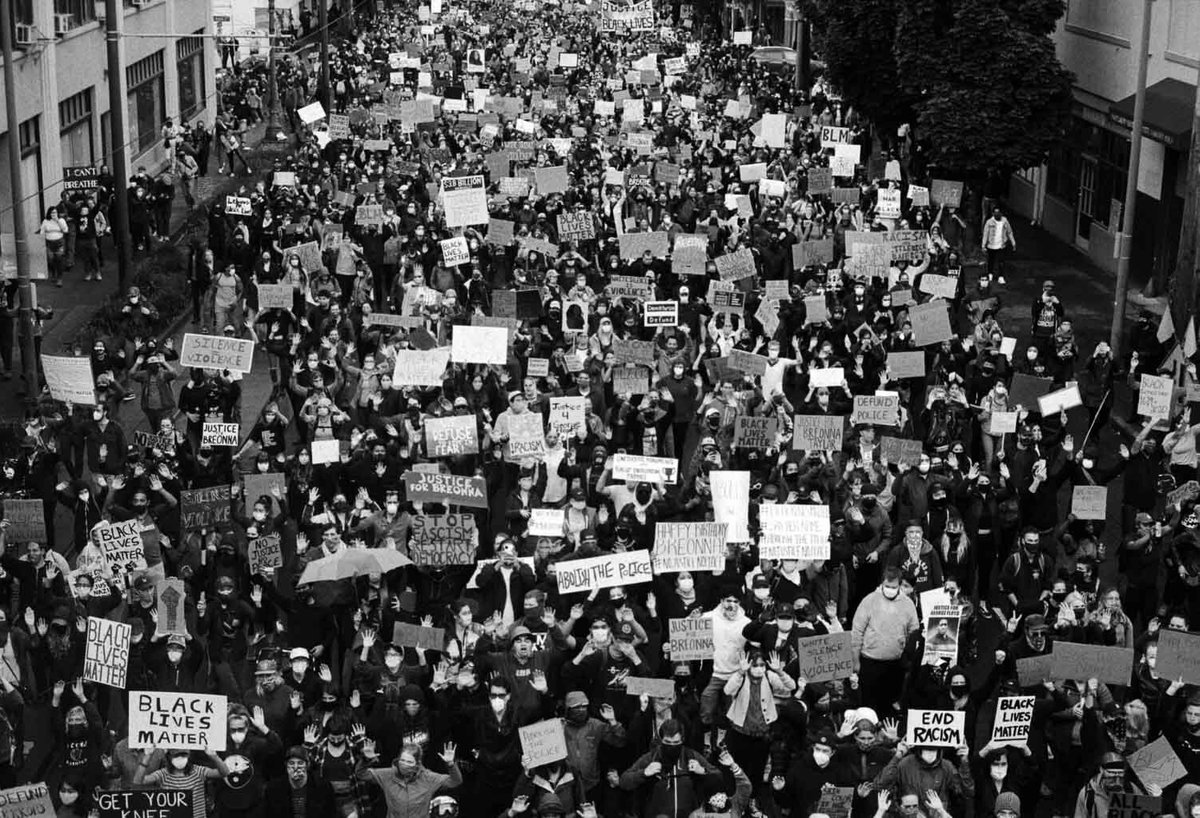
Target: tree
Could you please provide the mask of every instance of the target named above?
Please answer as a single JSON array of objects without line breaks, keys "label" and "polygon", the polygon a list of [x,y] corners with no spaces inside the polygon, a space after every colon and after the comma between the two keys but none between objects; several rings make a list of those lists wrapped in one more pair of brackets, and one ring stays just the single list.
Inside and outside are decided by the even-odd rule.
[{"label": "tree", "polygon": [[901,93],[897,67],[893,54],[893,45],[898,21],[896,0],[810,0],[804,15],[813,22],[814,47],[825,62],[827,79],[843,98],[885,132],[894,133],[895,127],[911,119],[912,109],[906,97]]},{"label": "tree", "polygon": [[1059,64],[1049,35],[1063,9],[1061,0],[900,0],[893,56],[902,93],[913,101],[917,136],[926,147],[929,164],[979,185],[991,175],[1003,175],[1041,164],[1066,133],[1070,118],[1072,75]]}]

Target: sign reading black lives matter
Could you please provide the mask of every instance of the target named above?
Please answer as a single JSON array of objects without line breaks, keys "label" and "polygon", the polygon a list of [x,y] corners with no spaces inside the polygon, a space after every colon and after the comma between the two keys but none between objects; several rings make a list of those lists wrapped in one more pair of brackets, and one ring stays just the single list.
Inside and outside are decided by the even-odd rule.
[{"label": "sign reading black lives matter", "polygon": [[132,628],[129,624],[96,617],[88,617],[84,667],[82,676],[85,680],[123,689],[126,683]]}]

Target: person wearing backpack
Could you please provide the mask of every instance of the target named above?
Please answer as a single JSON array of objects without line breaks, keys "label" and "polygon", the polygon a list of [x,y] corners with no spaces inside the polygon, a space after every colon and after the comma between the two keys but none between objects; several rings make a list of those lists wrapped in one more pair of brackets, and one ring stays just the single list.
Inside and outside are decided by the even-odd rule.
[{"label": "person wearing backpack", "polygon": [[998,587],[1002,596],[1001,603],[1010,615],[1016,612],[1028,613],[1042,610],[1042,602],[1050,597],[1053,581],[1054,569],[1053,560],[1042,550],[1040,534],[1035,527],[1028,526],[1022,529],[1017,550],[1006,559],[1001,570]]}]

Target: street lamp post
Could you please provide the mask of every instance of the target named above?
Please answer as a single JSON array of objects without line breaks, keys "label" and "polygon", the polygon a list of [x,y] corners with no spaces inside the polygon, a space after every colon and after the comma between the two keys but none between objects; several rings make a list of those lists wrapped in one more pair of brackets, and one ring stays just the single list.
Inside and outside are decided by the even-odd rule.
[{"label": "street lamp post", "polygon": [[126,100],[124,76],[124,68],[121,63],[120,44],[120,24],[123,11],[119,0],[105,0],[105,28],[106,34],[110,132],[109,140],[115,191],[115,208],[110,208],[110,220],[118,263],[118,276],[120,287],[123,291],[129,286],[131,245],[128,217],[129,210],[128,193],[129,176],[125,153],[126,129]]},{"label": "street lamp post", "polygon": [[268,7],[269,24],[268,89],[269,97],[265,139],[269,142],[281,142],[285,137],[282,124],[283,115],[279,92],[276,54],[277,50],[279,28],[276,7],[276,0],[269,0]]}]

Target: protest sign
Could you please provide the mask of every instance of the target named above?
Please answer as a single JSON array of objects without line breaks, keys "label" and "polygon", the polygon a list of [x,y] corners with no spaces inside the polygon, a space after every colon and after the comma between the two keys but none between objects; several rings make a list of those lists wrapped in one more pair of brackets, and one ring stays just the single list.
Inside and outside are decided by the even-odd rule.
[{"label": "protest sign", "polygon": [[1073,487],[1071,511],[1079,520],[1105,520],[1107,516],[1107,486],[1091,486],[1077,485]]},{"label": "protest sign", "polygon": [[898,396],[890,395],[855,395],[850,423],[856,424],[860,423],[883,426],[894,426],[898,425],[900,404]]},{"label": "protest sign", "polygon": [[474,565],[478,543],[478,535],[475,517],[470,514],[418,514],[413,516],[409,548],[410,555],[416,565],[434,567],[454,565]]},{"label": "protest sign", "polygon": [[1168,493],[1166,501],[1167,506],[1179,509],[1182,508],[1183,503],[1196,500],[1200,495],[1200,482],[1194,480],[1190,480],[1185,483],[1174,490]]},{"label": "protest sign", "polygon": [[926,273],[920,276],[919,291],[937,297],[952,299],[956,296],[960,279],[947,276]]},{"label": "protest sign", "polygon": [[907,192],[913,207],[925,207],[929,206],[930,200],[930,191],[928,187],[909,184]]},{"label": "protest sign", "polygon": [[98,818],[193,818],[194,814],[192,801],[193,793],[190,789],[154,789],[152,790],[113,790],[96,792],[96,806],[98,810]]},{"label": "protest sign", "polygon": [[1035,700],[1035,696],[1010,696],[998,698],[994,719],[991,743],[1000,746],[1025,746],[1028,742],[1032,723]]},{"label": "protest sign", "polygon": [[43,781],[0,791],[0,818],[52,818],[57,814],[47,786]]},{"label": "protest sign", "polygon": [[177,749],[221,752],[226,749],[228,703],[225,696],[178,692],[128,691],[128,747],[135,750],[154,749],[168,750]]},{"label": "protest sign", "polygon": [[[393,382],[397,386],[442,386],[443,376],[453,353],[452,348],[437,348],[426,350],[396,350]],[[462,327],[457,325],[454,331],[456,336]],[[500,330],[505,338],[507,332]]]},{"label": "protest sign", "polygon": [[183,580],[176,578],[165,578],[158,581],[156,588],[156,600],[158,621],[156,627],[157,634],[178,634],[182,635],[187,633],[186,608],[187,592]]},{"label": "protest sign", "polygon": [[90,191],[99,186],[100,174],[99,166],[94,165],[83,165],[79,166],[68,166],[63,168],[63,189],[67,191]]},{"label": "protest sign", "polygon": [[556,508],[542,508],[538,509],[531,509],[526,532],[531,537],[564,537],[565,510]]},{"label": "protest sign", "polygon": [[943,204],[951,208],[960,207],[963,190],[963,182],[933,179],[931,183],[929,195],[932,202],[932,206],[937,207]]},{"label": "protest sign", "polygon": [[470,263],[470,250],[465,236],[455,236],[448,239],[440,240],[439,245],[441,250],[444,266],[449,267]]},{"label": "protest sign", "polygon": [[768,361],[767,357],[740,350],[735,349],[730,351],[727,360],[730,368],[742,374],[760,376],[764,375],[767,369]]},{"label": "protest sign", "polygon": [[650,389],[650,368],[643,366],[623,366],[612,369],[612,386],[615,395],[642,395],[648,393]]},{"label": "protest sign", "polygon": [[767,449],[775,446],[778,429],[778,420],[774,418],[751,416],[738,416],[735,421],[734,438],[733,443],[734,447]]},{"label": "protest sign", "polygon": [[850,128],[822,125],[819,132],[821,148],[831,148],[837,145],[847,145],[853,143],[852,132]]},{"label": "protest sign", "polygon": [[248,339],[243,339],[185,333],[179,359],[179,366],[184,369],[193,368],[225,370],[247,374],[251,372],[253,362],[254,342]]},{"label": "protest sign", "polygon": [[654,574],[674,573],[681,571],[713,571],[719,573],[725,569],[725,524],[700,522],[684,523],[672,523],[658,522],[656,526],[652,561]]},{"label": "protest sign", "polygon": [[526,412],[520,415],[510,415],[508,427],[509,439],[506,445],[505,458],[511,461],[518,461],[524,458],[542,458],[546,451],[545,436],[542,417],[539,413]]},{"label": "protest sign", "polygon": [[907,728],[905,742],[911,747],[942,747],[956,749],[967,744],[965,735],[966,711],[920,710],[908,709]]},{"label": "protest sign", "polygon": [[738,290],[719,290],[713,291],[710,284],[710,290],[712,298],[712,306],[714,311],[731,314],[740,314],[744,311],[746,300],[745,292]]},{"label": "protest sign", "polygon": [[929,303],[911,307],[909,312],[913,333],[913,341],[915,345],[921,347],[936,344],[949,339],[954,335],[950,324],[947,303],[942,301],[935,301]]},{"label": "protest sign", "polygon": [[466,176],[443,177],[441,185],[441,202],[444,209],[447,226],[452,228],[483,224],[487,224],[489,220],[485,180],[483,174]]},{"label": "protest sign", "polygon": [[897,230],[880,234],[884,239],[883,244],[888,247],[892,261],[921,261],[928,255],[928,232],[920,230]]},{"label": "protest sign", "polygon": [[548,424],[548,431],[554,431],[563,439],[573,438],[580,432],[586,432],[585,420],[588,398],[581,396],[573,397],[551,397],[549,401]]},{"label": "protest sign", "polygon": [[1162,736],[1126,757],[1129,766],[1144,786],[1155,786],[1165,789],[1179,779],[1187,775],[1187,770],[1166,737]]},{"label": "protest sign", "polygon": [[647,250],[655,257],[664,257],[668,255],[669,249],[669,234],[663,230],[655,232],[646,232],[624,233],[619,238],[619,248],[620,258],[624,260],[633,260],[640,259]]},{"label": "protest sign", "polygon": [[1014,373],[1010,389],[1009,400],[1010,407],[1015,408],[1019,406],[1027,411],[1032,411],[1038,403],[1039,399],[1051,391],[1053,380],[1048,377],[1044,378],[1027,375],[1020,373]]},{"label": "protest sign", "polygon": [[1108,798],[1108,806],[1106,818],[1160,818],[1163,814],[1161,796],[1151,796],[1133,792],[1124,791],[1109,793]]},{"label": "protest sign", "polygon": [[710,483],[713,506],[713,519],[717,522],[727,524],[726,535],[726,543],[735,543],[748,542],[750,538],[748,523],[750,473],[746,471],[713,470],[710,474]]},{"label": "protest sign", "polygon": [[845,380],[845,372],[843,368],[839,367],[825,367],[809,369],[810,386],[816,388],[839,388]]},{"label": "protest sign", "polygon": [[251,575],[264,575],[270,570],[281,568],[283,561],[281,546],[281,537],[277,532],[249,539],[247,543],[247,556]]},{"label": "protest sign", "polygon": [[659,326],[674,327],[678,325],[678,301],[651,301],[646,303],[643,319],[643,325],[647,327],[655,327]]},{"label": "protest sign", "polygon": [[919,462],[923,451],[922,441],[909,439],[899,438],[892,436],[884,436],[880,441],[881,458],[886,460],[890,464],[904,464],[915,467]]},{"label": "protest sign", "polygon": [[832,239],[822,239],[820,240],[802,241],[792,245],[792,259],[794,269],[799,270],[809,266],[832,263],[833,259],[834,248]]},{"label": "protest sign", "polygon": [[539,196],[549,196],[555,193],[567,193],[570,183],[566,165],[535,168],[535,182],[537,190]]},{"label": "protest sign", "polygon": [[628,340],[614,337],[612,343],[612,351],[618,363],[653,366],[655,357],[655,346],[653,341]]},{"label": "protest sign", "polygon": [[669,619],[669,658],[671,662],[685,661],[712,660],[715,649],[714,642],[713,623],[710,618],[702,616]]},{"label": "protest sign", "polygon": [[110,569],[120,568],[122,572],[146,567],[143,542],[138,522],[134,519],[121,522],[99,523],[92,531],[99,544],[101,550]]},{"label": "protest sign", "polygon": [[290,284],[261,284],[256,285],[260,311],[274,308],[289,310],[293,308],[295,292]]},{"label": "protest sign", "polygon": [[82,676],[84,680],[123,689],[126,683],[132,627],[128,624],[107,619],[89,616],[87,622],[85,658]]},{"label": "protest sign", "polygon": [[231,484],[213,487],[189,490],[182,490],[181,503],[181,528],[186,531],[194,531],[204,528],[214,529],[231,521]]},{"label": "protest sign", "polygon": [[652,578],[652,567],[649,551],[638,550],[594,557],[561,561],[557,563],[556,577],[560,594],[651,582]]},{"label": "protest sign", "polygon": [[613,477],[617,480],[627,480],[674,485],[678,477],[678,461],[673,458],[664,458],[616,453],[613,459]]},{"label": "protest sign", "polygon": [[423,502],[444,503],[479,508],[486,508],[488,503],[486,486],[484,478],[416,471],[408,471],[403,476],[407,499],[413,502]]},{"label": "protest sign", "polygon": [[560,213],[557,217],[560,241],[579,241],[590,240],[596,238],[594,216],[589,212],[584,211],[571,213]]},{"label": "protest sign", "polygon": [[1140,377],[1140,386],[1138,394],[1138,414],[1153,419],[1170,419],[1173,403],[1174,381],[1172,377],[1161,377],[1143,373]]},{"label": "protest sign", "polygon": [[57,400],[78,405],[96,405],[95,385],[89,357],[52,356],[43,354],[41,360],[46,383],[52,397]]},{"label": "protest sign", "polygon": [[637,276],[612,276],[605,290],[610,298],[624,298],[648,300],[652,297],[652,286],[646,278]]},{"label": "protest sign", "polygon": [[845,423],[844,415],[793,415],[793,430],[792,449],[808,451],[838,451],[842,448]]},{"label": "protest sign", "polygon": [[1016,664],[1019,685],[1023,688],[1035,686],[1052,679],[1052,670],[1053,658],[1051,654],[1046,654],[1017,659]]},{"label": "protest sign", "polygon": [[439,418],[431,417],[425,421],[425,438],[427,455],[432,458],[479,453],[477,419],[474,415],[457,415]]},{"label": "protest sign", "polygon": [[1053,646],[1051,670],[1052,678],[1056,680],[1095,678],[1107,684],[1125,686],[1130,685],[1134,661],[1134,651],[1130,649],[1089,644],[1056,641]]},{"label": "protest sign", "polygon": [[901,211],[901,191],[897,189],[879,189],[877,192],[877,199],[876,210],[878,217],[883,218],[896,219],[900,217]]},{"label": "protest sign", "polygon": [[807,172],[808,194],[815,195],[827,194],[831,192],[833,188],[833,177],[829,167],[810,167]]},{"label": "protest sign", "polygon": [[993,412],[991,415],[991,434],[997,434],[1016,433],[1019,412],[1013,411],[1011,412]]},{"label": "protest sign", "polygon": [[828,559],[830,555],[830,519],[828,509],[823,505],[797,505],[763,504],[760,508],[761,537],[759,543],[759,558],[805,560]]},{"label": "protest sign", "polygon": [[899,380],[910,378],[923,378],[925,374],[925,352],[889,352],[887,359],[887,368],[892,378]]},{"label": "protest sign", "polygon": [[714,259],[714,263],[721,281],[730,282],[754,276],[756,272],[755,261],[752,251],[747,248],[743,248],[733,253],[719,256]]},{"label": "protest sign", "polygon": [[824,322],[828,320],[828,307],[825,296],[820,295],[816,296],[810,296],[803,299],[805,311],[805,326]]},{"label": "protest sign", "polygon": [[1082,405],[1082,399],[1077,385],[1072,385],[1065,388],[1045,394],[1038,399],[1039,412],[1045,416]]},{"label": "protest sign", "polygon": [[532,769],[536,766],[546,765],[566,759],[568,754],[562,720],[554,718],[518,728],[522,753],[522,761]]},{"label": "protest sign", "polygon": [[420,650],[428,650],[441,651],[446,647],[445,643],[444,628],[426,627],[404,622],[395,622],[393,626],[392,643],[399,646],[410,647]]},{"label": "protest sign", "polygon": [[320,102],[313,102],[313,103],[297,109],[297,115],[304,124],[309,125],[325,117],[325,110]]},{"label": "protest sign", "polygon": [[248,216],[252,215],[252,203],[250,198],[233,195],[227,195],[225,201],[225,210],[228,215],[239,216]]},{"label": "protest sign", "polygon": [[44,505],[41,499],[27,499],[3,498],[3,520],[7,523],[6,542],[14,544],[25,544],[36,542],[44,546],[47,542]]},{"label": "protest sign", "polygon": [[927,611],[925,618],[926,634],[922,662],[926,664],[936,664],[943,661],[953,666],[957,658],[958,650],[958,637],[960,624],[961,608],[953,603],[934,607]]},{"label": "protest sign", "polygon": [[315,465],[319,465],[330,464],[339,462],[341,454],[341,450],[338,439],[320,439],[312,441],[310,445],[310,450],[311,462]]},{"label": "protest sign", "polygon": [[236,423],[225,423],[209,421],[205,421],[202,428],[201,446],[232,447],[239,445],[240,425]]},{"label": "protest sign", "polygon": [[465,325],[455,325],[453,331],[451,357],[455,363],[475,363],[505,365],[508,357],[508,334],[505,328]]},{"label": "protest sign", "polygon": [[822,682],[846,679],[854,672],[854,661],[851,632],[845,631],[820,635],[808,636],[799,639],[796,644],[799,675],[809,682]]},{"label": "protest sign", "polygon": [[816,808],[817,813],[833,818],[849,818],[853,803],[855,789],[851,787],[840,787],[827,784],[822,786]]},{"label": "protest sign", "polygon": [[1200,634],[1172,630],[1160,628],[1157,633],[1157,673],[1160,678],[1172,681],[1182,679],[1185,684],[1196,685],[1200,684]]},{"label": "protest sign", "polygon": [[635,696],[646,695],[651,698],[673,701],[675,697],[675,684],[673,679],[667,679],[629,676],[625,680],[625,688],[626,694]]}]

